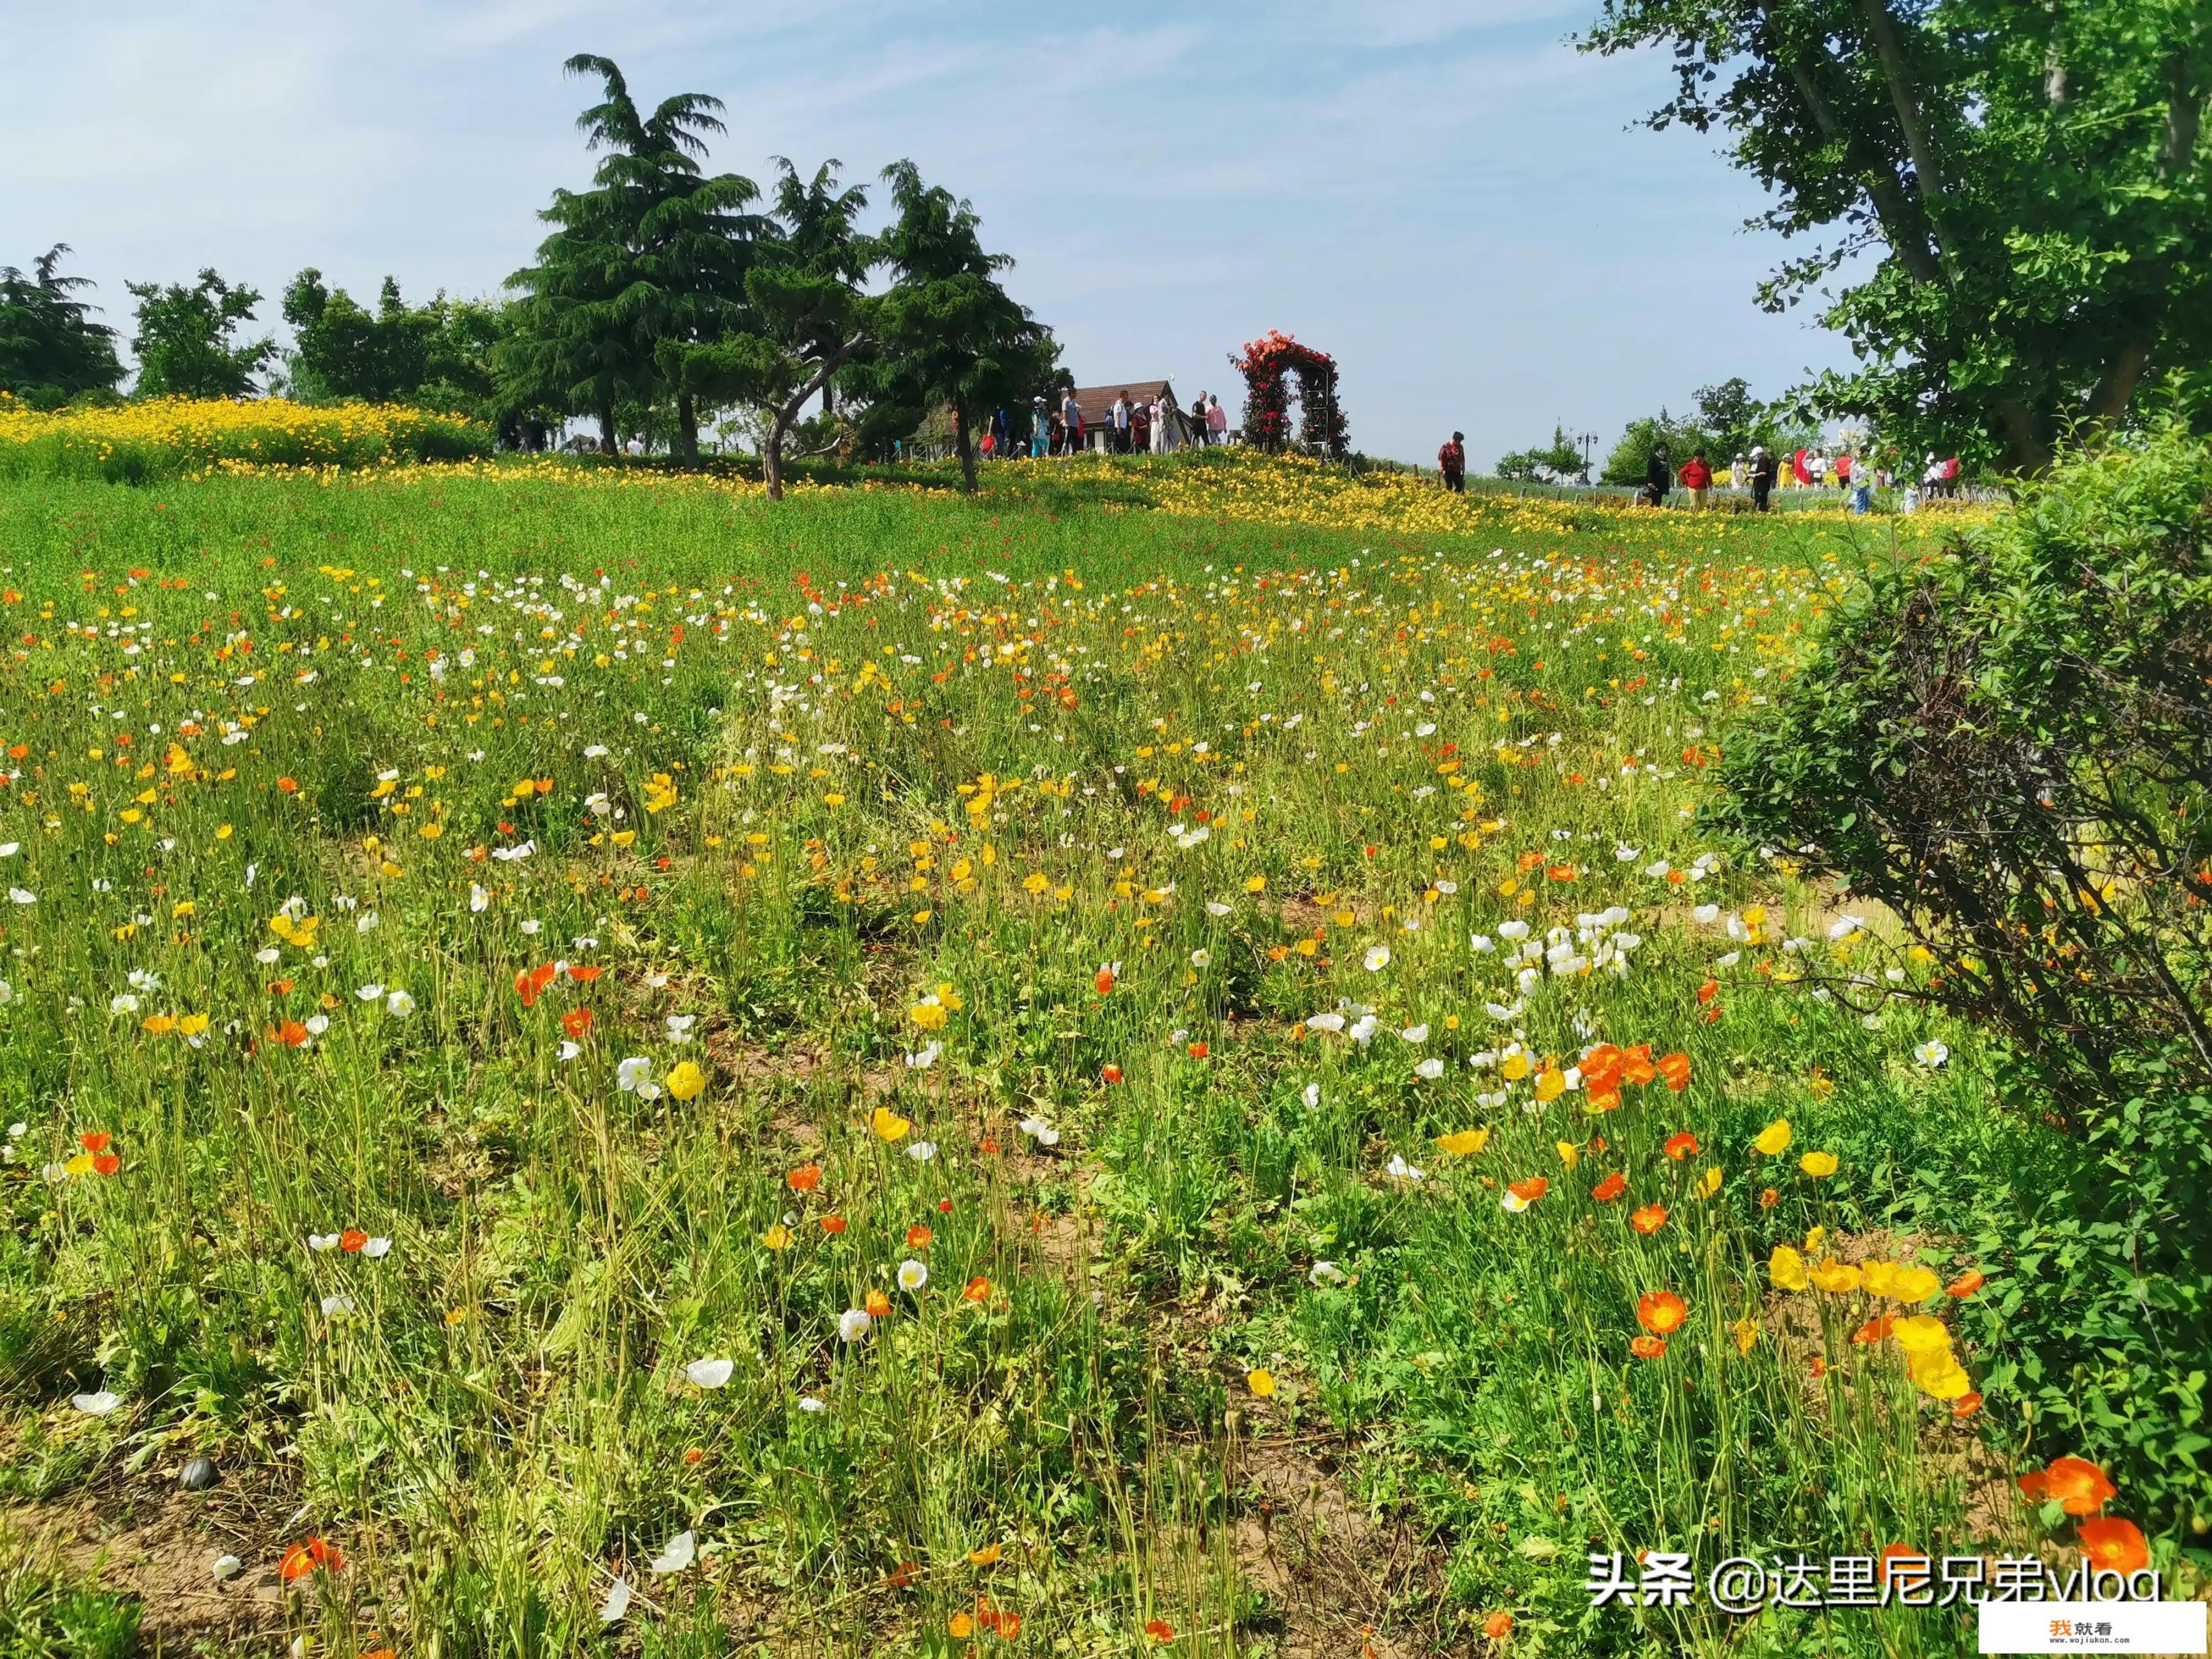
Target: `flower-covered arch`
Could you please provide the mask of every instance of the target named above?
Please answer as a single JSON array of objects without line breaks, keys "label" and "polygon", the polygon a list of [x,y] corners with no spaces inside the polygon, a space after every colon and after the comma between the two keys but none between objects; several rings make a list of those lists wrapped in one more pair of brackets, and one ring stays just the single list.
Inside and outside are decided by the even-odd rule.
[{"label": "flower-covered arch", "polygon": [[1277,329],[1245,346],[1242,356],[1232,354],[1229,361],[1245,378],[1247,387],[1244,428],[1245,442],[1273,453],[1287,448],[1291,443],[1286,374],[1296,374],[1304,418],[1298,443],[1308,452],[1341,460],[1348,452],[1347,429],[1337,394],[1337,366],[1333,356],[1301,343]]}]

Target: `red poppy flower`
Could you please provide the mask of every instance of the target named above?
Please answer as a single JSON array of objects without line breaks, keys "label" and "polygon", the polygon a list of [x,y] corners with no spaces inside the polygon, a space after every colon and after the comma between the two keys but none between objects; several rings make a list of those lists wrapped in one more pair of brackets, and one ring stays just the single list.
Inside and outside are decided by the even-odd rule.
[{"label": "red poppy flower", "polygon": [[1866,1322],[1854,1333],[1851,1340],[1855,1345],[1871,1346],[1878,1343],[1890,1335],[1893,1322],[1893,1316],[1886,1314]]},{"label": "red poppy flower", "polygon": [[1122,1068],[1115,1064],[1109,1063],[1102,1067],[1101,1073],[1102,1080],[1109,1085],[1119,1084],[1122,1079],[1123,1074]]},{"label": "red poppy flower", "polygon": [[1145,1633],[1155,1642],[1164,1644],[1172,1641],[1175,1636],[1174,1627],[1165,1620],[1155,1619],[1147,1622],[1145,1627]]},{"label": "red poppy flower", "polygon": [[1001,1147],[994,1137],[986,1136],[979,1144],[979,1150],[984,1156],[995,1156],[1001,1151]]},{"label": "red poppy flower", "polygon": [[345,1562],[338,1547],[317,1536],[292,1546],[286,1551],[280,1563],[280,1575],[286,1583],[295,1582],[319,1567],[331,1572],[342,1571]]},{"label": "red poppy flower", "polygon": [[93,1168],[97,1174],[102,1176],[112,1176],[119,1171],[120,1163],[119,1155],[113,1153],[96,1154],[93,1160]]},{"label": "red poppy flower", "polygon": [[1647,1236],[1656,1233],[1667,1222],[1669,1212],[1662,1206],[1653,1202],[1633,1212],[1630,1218],[1631,1225],[1640,1234]]},{"label": "red poppy flower", "polygon": [[288,1019],[271,1028],[268,1033],[270,1040],[288,1048],[300,1048],[308,1041],[309,1035],[305,1025],[298,1021]]},{"label": "red poppy flower", "polygon": [[103,1132],[86,1132],[78,1137],[81,1146],[86,1151],[96,1154],[106,1151],[111,1141],[110,1133]]},{"label": "red poppy flower", "polygon": [[847,1229],[848,1223],[842,1215],[831,1214],[821,1218],[819,1224],[825,1234],[834,1237],[842,1234]]},{"label": "red poppy flower", "polygon": [[1598,1201],[1609,1202],[1617,1200],[1626,1192],[1627,1185],[1625,1175],[1617,1171],[1609,1175],[1593,1189],[1591,1196]]},{"label": "red poppy flower", "polygon": [[811,1192],[818,1188],[823,1174],[819,1164],[810,1164],[792,1170],[787,1178],[791,1189],[799,1192]]},{"label": "red poppy flower", "polygon": [[369,1236],[363,1231],[355,1228],[348,1228],[342,1232],[339,1242],[341,1249],[347,1253],[359,1253],[368,1241]]},{"label": "red poppy flower", "polygon": [[1200,1060],[1207,1057],[1209,1051],[1208,1045],[1203,1041],[1194,1041],[1187,1045],[1187,1052],[1191,1058]]},{"label": "red poppy flower", "polygon": [[1694,1133],[1686,1129],[1671,1134],[1664,1144],[1662,1150],[1670,1160],[1679,1162],[1696,1154],[1700,1149],[1700,1143]]},{"label": "red poppy flower", "polygon": [[1095,975],[1094,985],[1098,994],[1104,995],[1111,993],[1116,982],[1115,973],[1109,969],[1101,968]]}]

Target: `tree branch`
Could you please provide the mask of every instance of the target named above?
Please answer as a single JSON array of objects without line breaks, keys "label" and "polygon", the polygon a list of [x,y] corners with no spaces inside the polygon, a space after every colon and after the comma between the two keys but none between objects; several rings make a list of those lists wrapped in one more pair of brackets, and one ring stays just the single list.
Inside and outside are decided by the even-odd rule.
[{"label": "tree branch", "polygon": [[1946,193],[1943,177],[1929,137],[1919,100],[1905,55],[1895,18],[1885,0],[1861,0],[1870,37],[1894,106],[1907,151],[1917,179],[1923,209],[1939,251],[1942,252],[1942,228],[1936,207]]},{"label": "tree branch", "polygon": [[1844,148],[1846,157],[1860,174],[1891,246],[1896,251],[1908,274],[1923,283],[1941,281],[1942,271],[1923,236],[1915,234],[1914,224],[1920,217],[1885,162],[1869,165],[1859,140],[1844,127],[1804,60],[1792,54],[1786,65],[1803,103],[1824,138]]}]

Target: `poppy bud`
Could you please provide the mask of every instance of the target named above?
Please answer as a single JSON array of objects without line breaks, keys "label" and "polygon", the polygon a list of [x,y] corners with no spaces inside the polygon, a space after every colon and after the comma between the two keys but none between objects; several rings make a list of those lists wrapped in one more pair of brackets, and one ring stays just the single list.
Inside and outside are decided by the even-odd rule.
[{"label": "poppy bud", "polygon": [[1123,1073],[1119,1065],[1109,1063],[1102,1067],[1101,1075],[1103,1080],[1109,1085],[1117,1084],[1122,1080]]}]

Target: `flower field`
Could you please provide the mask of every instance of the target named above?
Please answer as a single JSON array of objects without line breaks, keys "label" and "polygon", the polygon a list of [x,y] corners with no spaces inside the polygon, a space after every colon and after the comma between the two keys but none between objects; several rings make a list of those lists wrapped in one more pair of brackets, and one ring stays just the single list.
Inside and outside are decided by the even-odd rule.
[{"label": "flower field", "polygon": [[58,477],[135,483],[192,477],[234,466],[363,467],[482,456],[491,448],[491,433],[467,419],[406,408],[356,404],[315,407],[274,398],[242,402],[159,398],[111,408],[93,407],[46,413],[21,405],[0,392],[0,480]]},{"label": "flower field", "polygon": [[[2051,1132],[1991,1111],[1978,1042],[1925,1010],[1894,924],[1797,881],[1788,853],[1702,840],[1695,820],[1731,728],[1790,681],[1858,567],[1912,544],[1825,514],[1760,523],[1351,489],[1297,465],[1138,474],[1146,506],[1036,465],[988,469],[984,497],[823,487],[772,507],[748,487],[544,465],[295,476],[262,467],[139,489],[52,475],[0,489],[0,1638],[78,1620],[166,1652],[480,1654],[1972,1653],[1972,1614],[1907,1605],[1947,1556],[2137,1568],[2152,1555],[2126,1490],[2039,1437],[2009,1389],[2005,1272],[1958,1224]],[[1872,1559],[1891,1596],[1847,1607],[1592,1605],[1590,1554],[1728,1556]],[[266,404],[259,444],[430,446],[385,426],[295,425]],[[1845,1008],[1821,981],[1844,972],[1892,994],[1878,1015]],[[122,426],[32,441],[127,443]]]}]

